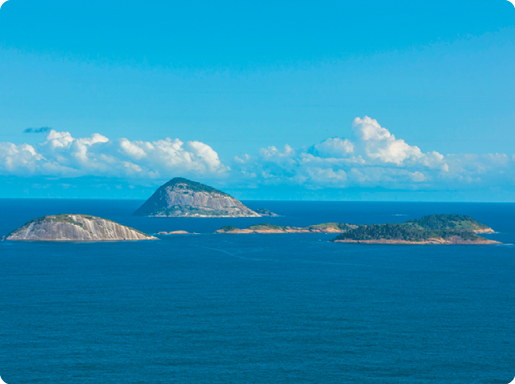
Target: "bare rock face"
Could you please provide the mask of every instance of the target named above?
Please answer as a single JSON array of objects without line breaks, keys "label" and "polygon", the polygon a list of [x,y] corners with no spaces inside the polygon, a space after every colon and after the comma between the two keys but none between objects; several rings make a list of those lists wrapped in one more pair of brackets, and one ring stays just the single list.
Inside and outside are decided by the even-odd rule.
[{"label": "bare rock face", "polygon": [[251,210],[236,199],[229,195],[223,192],[203,184],[195,182],[182,178],[174,178],[157,190],[133,215],[138,216],[161,217],[261,217],[261,215]]},{"label": "bare rock face", "polygon": [[259,214],[262,217],[279,217],[281,216],[269,210],[265,209],[255,209],[255,212]]},{"label": "bare rock face", "polygon": [[56,241],[60,242],[73,241],[128,241],[151,240],[157,240],[157,238],[143,233],[135,229],[101,218],[87,215],[69,214],[47,216],[33,220],[27,223],[7,236],[6,240],[11,241]]}]

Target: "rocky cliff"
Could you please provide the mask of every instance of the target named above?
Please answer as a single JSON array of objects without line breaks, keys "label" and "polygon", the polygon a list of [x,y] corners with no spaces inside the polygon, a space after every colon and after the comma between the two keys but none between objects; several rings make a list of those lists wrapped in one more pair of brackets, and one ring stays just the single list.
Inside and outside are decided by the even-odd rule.
[{"label": "rocky cliff", "polygon": [[133,215],[139,216],[162,217],[258,217],[262,216],[251,210],[236,199],[229,195],[223,192],[203,184],[195,182],[182,178],[174,178],[159,188]]},{"label": "rocky cliff", "polygon": [[6,240],[11,241],[100,241],[127,241],[150,240],[157,240],[157,238],[143,233],[139,231],[102,218],[87,215],[69,214],[47,216],[33,220],[27,223],[7,236]]}]

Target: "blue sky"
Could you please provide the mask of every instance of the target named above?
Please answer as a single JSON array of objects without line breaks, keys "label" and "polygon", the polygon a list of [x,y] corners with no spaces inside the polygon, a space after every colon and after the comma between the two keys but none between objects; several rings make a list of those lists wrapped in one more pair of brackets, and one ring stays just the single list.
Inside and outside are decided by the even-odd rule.
[{"label": "blue sky", "polygon": [[[417,2],[411,1],[296,1],[140,2],[111,0],[87,2],[8,0],[0,10],[0,197],[79,197],[144,198],[159,184],[174,176],[184,176],[212,184],[245,199],[309,199],[481,201],[512,201],[515,190],[515,72],[515,7],[506,0]],[[25,133],[26,129],[49,128],[39,133]]]}]

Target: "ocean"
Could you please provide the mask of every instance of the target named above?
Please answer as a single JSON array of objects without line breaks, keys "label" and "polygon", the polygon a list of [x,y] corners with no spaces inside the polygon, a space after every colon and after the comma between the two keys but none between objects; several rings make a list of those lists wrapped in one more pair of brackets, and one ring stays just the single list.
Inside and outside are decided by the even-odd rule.
[{"label": "ocean", "polygon": [[[0,376],[8,384],[31,383],[210,383],[317,383],[510,383],[515,373],[515,204],[450,203],[284,202],[258,201],[243,202],[252,208],[267,208],[283,216],[278,218],[210,219],[142,218],[130,215],[143,201],[2,199],[0,203],[0,237],[38,216],[62,213],[82,213],[104,217],[149,233],[177,230],[195,231],[200,234],[165,236],[155,242],[71,243],[28,243],[0,242]],[[499,231],[486,237],[506,243],[501,246],[428,246],[340,244],[328,242],[336,236],[327,234],[249,235],[210,234],[226,224],[242,227],[261,222],[297,226],[331,222],[366,223],[400,222],[434,213],[465,213]]]}]

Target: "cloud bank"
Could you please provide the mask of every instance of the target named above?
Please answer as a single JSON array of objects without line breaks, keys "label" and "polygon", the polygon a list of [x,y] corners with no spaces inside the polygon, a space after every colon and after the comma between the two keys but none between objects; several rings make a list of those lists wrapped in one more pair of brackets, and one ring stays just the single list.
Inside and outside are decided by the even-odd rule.
[{"label": "cloud bank", "polygon": [[49,130],[44,141],[34,146],[28,144],[0,143],[0,175],[12,177],[49,177],[60,178],[99,177],[125,179],[135,183],[160,182],[175,176],[187,176],[199,180],[221,180],[227,185],[246,188],[273,187],[298,187],[314,190],[328,188],[382,188],[400,190],[444,190],[474,188],[515,186],[515,156],[506,154],[452,154],[444,155],[434,151],[425,152],[397,137],[372,118],[366,116],[353,120],[353,138],[333,137],[308,147],[295,149],[286,144],[282,150],[272,146],[260,149],[255,155],[245,154],[223,163],[218,153],[207,144],[197,141],[182,142],[179,138],[151,141],[130,140],[123,138],[112,140],[99,133],[83,138],[75,138],[68,132]]},{"label": "cloud bank", "polygon": [[375,187],[412,190],[423,189],[471,188],[487,184],[514,184],[515,176],[515,166],[514,157],[503,154],[471,155],[443,155],[435,151],[423,152],[416,146],[412,146],[397,137],[371,117],[355,118],[353,125],[354,138],[329,138],[311,147],[295,150],[288,145],[282,150],[272,146],[261,150],[258,156],[246,155],[235,159],[235,171],[249,183],[257,185],[261,184],[274,185],[286,184],[291,185],[302,185],[311,189],[326,188]]},{"label": "cloud bank", "polygon": [[131,141],[124,138],[113,141],[98,133],[86,138],[73,138],[69,132],[61,132],[50,130],[45,141],[36,146],[26,144],[0,143],[0,175],[29,176],[77,177],[88,176],[123,177],[146,179],[166,178],[176,173],[184,174],[213,175],[226,172],[226,168],[221,162],[216,152],[209,146],[203,143],[195,141],[183,142],[178,139],[173,139],[168,138],[152,142],[140,141]]}]

